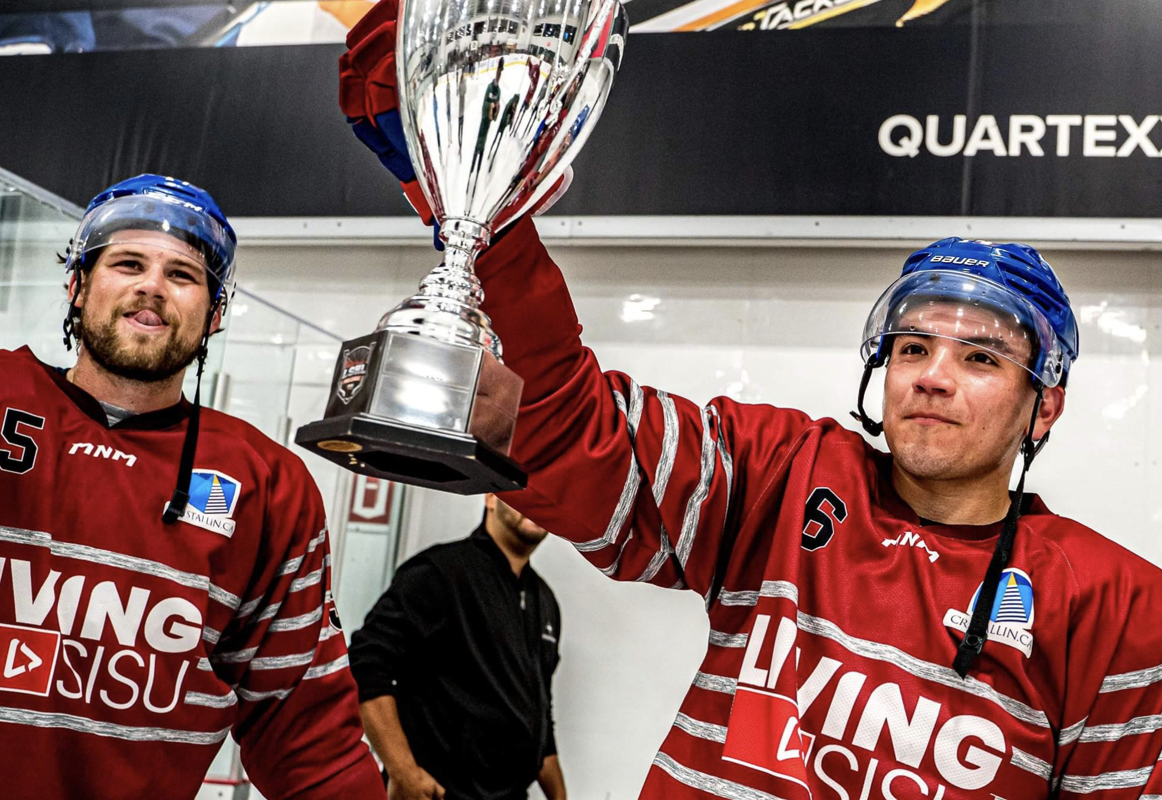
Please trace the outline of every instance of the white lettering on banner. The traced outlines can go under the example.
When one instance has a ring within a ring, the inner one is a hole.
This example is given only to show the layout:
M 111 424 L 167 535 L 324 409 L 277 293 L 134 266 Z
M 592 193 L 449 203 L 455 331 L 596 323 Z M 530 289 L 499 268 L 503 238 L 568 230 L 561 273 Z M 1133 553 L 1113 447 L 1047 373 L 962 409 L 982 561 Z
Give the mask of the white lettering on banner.
M 78 443 L 71 444 L 68 454 L 73 455 L 81 452 L 86 455 L 98 458 L 110 459 L 114 461 L 125 461 L 127 466 L 133 467 L 137 459 L 136 455 L 127 454 L 110 446 L 102 445 L 95 446 L 90 443 Z
M 1057 157 L 1068 157 L 1073 153 L 1074 130 L 1080 128 L 1081 156 L 1087 158 L 1128 157 L 1137 153 L 1152 158 L 1162 157 L 1162 150 L 1154 135 L 1162 116 L 1150 114 L 1139 120 L 1130 115 L 1095 114 L 1091 115 L 1051 114 L 1044 116 L 1025 114 L 1012 114 L 1003 126 L 996 115 L 982 114 L 972 122 L 971 129 L 967 115 L 954 115 L 949 126 L 939 115 L 927 115 L 923 120 L 908 114 L 896 114 L 885 119 L 878 131 L 879 147 L 890 156 L 914 158 L 923 152 L 942 158 L 955 156 L 972 157 L 990 153 L 997 157 L 1044 157 L 1049 147 Z M 941 142 L 941 132 L 950 128 L 948 141 Z
M 794 672 L 801 652 L 794 647 L 797 627 L 789 618 L 781 618 L 772 644 L 767 643 L 772 616 L 759 614 L 750 632 L 726 739 L 726 760 L 795 780 L 787 762 L 801 757 L 822 783 L 847 800 L 854 800 L 843 787 L 862 787 L 858 798 L 868 800 L 876 790 L 886 800 L 917 795 L 941 799 L 950 788 L 979 791 L 994 782 L 1008 749 L 1002 727 L 986 718 L 970 714 L 954 715 L 940 722 L 943 703 L 916 692 L 914 701 L 905 698 L 903 686 L 895 682 L 870 683 L 867 675 L 854 670 L 844 670 L 841 661 L 823 655 L 800 684 L 797 697 L 784 712 L 772 700 L 755 701 L 754 695 L 774 688 L 784 670 Z M 816 737 L 807 730 L 795 731 L 799 723 L 831 685 L 835 686 L 819 735 L 832 740 L 811 751 Z M 764 737 L 779 734 L 778 751 L 769 763 L 752 754 L 765 752 L 748 737 L 759 736 L 767 748 L 775 743 Z M 930 753 L 940 779 L 926 778 L 917 771 Z M 885 733 L 894 761 L 875 754 Z M 766 713 L 766 724 L 756 727 L 756 712 Z M 787 719 L 769 717 L 777 711 Z M 770 733 L 746 734 L 769 729 Z M 775 773 L 773 766 L 787 771 Z M 731 727 L 738 722 L 738 733 Z
M 784 29 L 796 23 L 802 23 L 824 14 L 830 13 L 834 9 L 852 5 L 858 6 L 862 0 L 796 0 L 790 1 L 784 0 L 761 10 L 753 15 L 752 20 L 739 26 L 743 30 L 754 30 L 757 25 L 761 30 Z

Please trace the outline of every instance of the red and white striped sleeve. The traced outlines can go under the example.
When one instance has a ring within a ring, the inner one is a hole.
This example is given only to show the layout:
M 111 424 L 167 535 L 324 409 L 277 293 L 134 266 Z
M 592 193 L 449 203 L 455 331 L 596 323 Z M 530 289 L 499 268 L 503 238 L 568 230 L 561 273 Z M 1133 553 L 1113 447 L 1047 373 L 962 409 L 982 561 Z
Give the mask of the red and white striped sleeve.
M 383 781 L 365 743 L 347 652 L 331 592 L 331 557 L 321 497 L 301 462 L 287 458 L 271 479 L 272 496 L 269 508 L 278 510 L 278 518 L 268 517 L 267 544 L 248 599 L 243 602 L 212 655 L 199 668 L 212 669 L 235 689 L 229 699 L 238 705 L 233 735 L 240 742 L 242 761 L 252 782 L 267 798 L 293 797 L 297 798 L 384 797 Z
M 1123 560 L 1117 569 L 1108 569 L 1111 553 L 1106 551 L 1104 557 L 1070 558 L 1081 577 L 1070 650 L 1065 697 L 1065 715 L 1058 738 L 1058 757 L 1052 775 L 1064 800 L 1100 797 L 1104 800 L 1162 799 L 1162 641 L 1157 619 L 1162 606 L 1162 571 L 1133 556 Z
M 562 275 L 538 239 L 531 220 L 523 219 L 478 261 L 477 270 L 486 291 L 485 309 L 504 344 L 505 363 L 525 380 L 512 456 L 530 473 L 528 490 L 506 496 L 505 500 L 554 533 L 567 538 L 603 573 L 620 580 L 646 581 L 665 587 L 690 587 L 705 595 L 710 587 L 724 533 L 733 528 L 767 486 L 777 481 L 780 468 L 811 421 L 800 412 L 741 404 L 719 397 L 704 406 L 636 383 L 622 372 L 602 372 L 592 352 L 581 345 L 579 325 Z

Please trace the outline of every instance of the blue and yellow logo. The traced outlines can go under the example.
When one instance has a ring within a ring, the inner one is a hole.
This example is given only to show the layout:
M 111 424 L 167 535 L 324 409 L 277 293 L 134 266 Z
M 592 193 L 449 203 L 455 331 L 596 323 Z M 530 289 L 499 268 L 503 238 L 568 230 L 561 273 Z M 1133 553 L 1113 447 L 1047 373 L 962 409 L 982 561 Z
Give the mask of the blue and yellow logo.
M 191 476 L 189 500 L 185 511 L 179 519 L 184 522 L 230 537 L 235 530 L 235 522 L 231 517 L 237 505 L 241 492 L 241 482 L 216 470 L 194 469 Z
M 990 617 L 991 622 L 1011 625 L 1028 628 L 1032 625 L 1034 614 L 1033 586 L 1029 578 L 1022 570 L 1010 568 L 1002 572 Z M 970 615 L 974 613 L 979 595 L 982 587 L 978 587 L 970 603 L 968 611 Z
M 988 627 L 988 641 L 1007 645 L 1016 648 L 1027 657 L 1031 656 L 1034 639 L 1031 629 L 1034 621 L 1034 605 L 1033 586 L 1028 574 L 1017 568 L 1008 568 L 1003 571 L 997 587 L 997 593 L 991 609 Z M 945 614 L 944 625 L 962 632 L 967 631 L 976 608 L 983 583 L 976 590 L 968 606 L 967 612 L 952 608 Z

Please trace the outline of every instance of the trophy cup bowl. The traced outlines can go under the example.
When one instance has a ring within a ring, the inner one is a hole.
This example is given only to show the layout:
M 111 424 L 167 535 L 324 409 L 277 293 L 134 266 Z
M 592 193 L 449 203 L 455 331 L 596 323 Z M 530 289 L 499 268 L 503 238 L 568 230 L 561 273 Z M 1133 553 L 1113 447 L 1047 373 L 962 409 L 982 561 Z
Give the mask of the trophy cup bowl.
M 382 317 L 374 333 L 343 343 L 324 418 L 299 428 L 295 442 L 355 472 L 450 492 L 472 494 L 524 488 L 528 476 L 509 456 L 523 381 L 502 363 L 503 348 L 480 306 L 484 295 L 472 265 L 494 233 L 533 207 L 565 172 L 599 118 L 620 63 L 629 22 L 618 0 L 402 0 L 398 27 L 396 57 L 401 119 L 413 167 L 436 218 L 445 247 L 444 261 L 421 282 L 419 291 Z

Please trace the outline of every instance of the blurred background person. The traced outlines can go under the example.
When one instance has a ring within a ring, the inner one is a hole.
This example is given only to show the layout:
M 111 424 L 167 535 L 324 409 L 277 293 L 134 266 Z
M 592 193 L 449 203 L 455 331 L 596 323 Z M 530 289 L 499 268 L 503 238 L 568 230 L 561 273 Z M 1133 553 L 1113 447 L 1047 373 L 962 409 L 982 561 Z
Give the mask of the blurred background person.
M 490 493 L 481 525 L 468 538 L 428 548 L 404 563 L 351 641 L 351 664 L 359 689 L 362 715 L 367 736 L 384 764 L 390 799 L 513 800 L 526 797 L 528 788 L 535 779 L 549 800 L 564 800 L 567 794 L 556 751 L 550 682 L 559 661 L 560 609 L 550 588 L 528 562 L 547 532 Z

